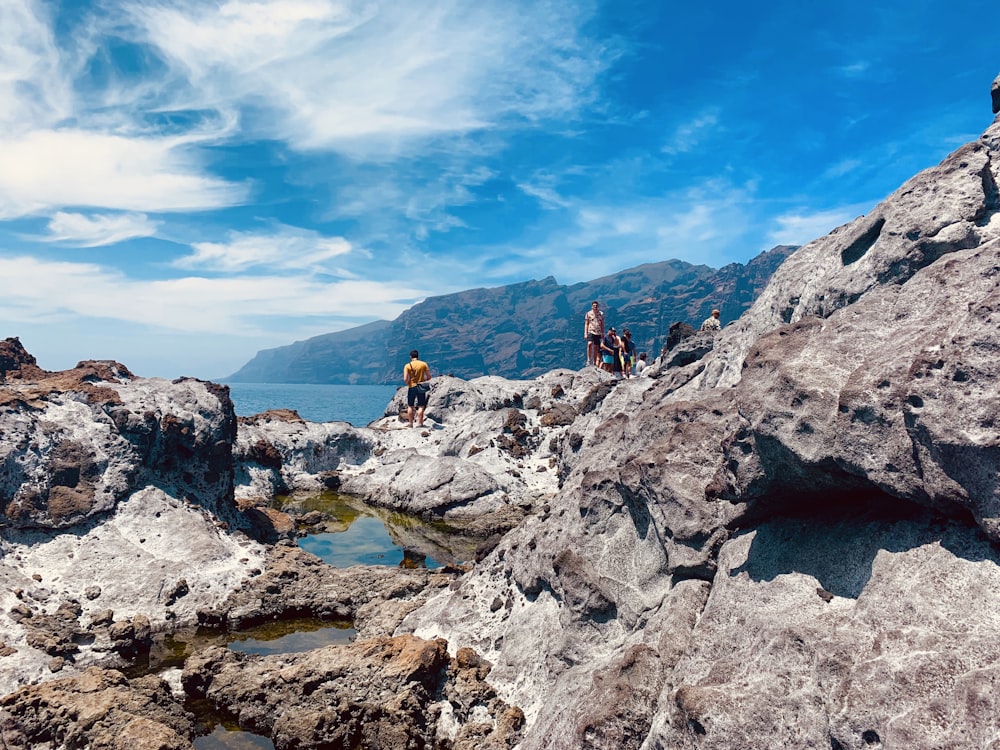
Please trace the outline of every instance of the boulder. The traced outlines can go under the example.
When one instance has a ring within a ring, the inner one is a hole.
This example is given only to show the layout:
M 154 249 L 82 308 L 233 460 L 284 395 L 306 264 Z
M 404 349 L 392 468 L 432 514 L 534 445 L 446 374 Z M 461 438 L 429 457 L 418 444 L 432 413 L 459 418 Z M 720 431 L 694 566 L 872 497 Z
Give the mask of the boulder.
M 427 641 L 409 636 L 373 639 L 345 646 L 329 646 L 302 654 L 250 658 L 219 648 L 188 660 L 182 679 L 188 694 L 208 699 L 239 719 L 241 726 L 274 739 L 275 746 L 318 750 L 331 747 L 443 747 L 471 750 L 481 748 L 514 748 L 519 740 L 523 717 L 516 708 L 504 704 L 485 681 L 490 667 L 467 648 L 450 658 L 444 641 Z
M 130 681 L 121 672 L 91 667 L 78 677 L 53 680 L 45 684 L 23 688 L 0 699 L 0 737 L 4 748 L 11 750 L 28 750 L 45 747 L 101 747 L 113 750 L 191 750 L 194 727 L 191 717 L 173 696 L 168 685 L 157 677 L 149 676 Z

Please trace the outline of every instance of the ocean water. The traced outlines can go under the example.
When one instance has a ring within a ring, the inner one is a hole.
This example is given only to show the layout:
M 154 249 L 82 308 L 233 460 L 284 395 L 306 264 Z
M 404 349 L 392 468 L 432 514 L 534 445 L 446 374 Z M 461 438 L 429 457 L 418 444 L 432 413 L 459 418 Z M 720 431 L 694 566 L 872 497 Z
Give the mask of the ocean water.
M 251 416 L 270 409 L 293 409 L 304 419 L 315 422 L 344 421 L 359 427 L 367 426 L 371 422 L 382 417 L 386 407 L 398 389 L 395 385 L 354 385 L 239 383 L 227 383 L 237 416 Z

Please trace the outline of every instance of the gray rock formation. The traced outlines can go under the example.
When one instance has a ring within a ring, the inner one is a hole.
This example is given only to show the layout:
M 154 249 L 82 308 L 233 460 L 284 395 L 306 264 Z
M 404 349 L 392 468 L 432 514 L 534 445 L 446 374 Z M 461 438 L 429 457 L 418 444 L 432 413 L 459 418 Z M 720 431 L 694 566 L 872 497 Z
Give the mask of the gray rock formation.
M 226 532 L 251 525 L 233 501 L 233 444 L 237 422 L 225 388 L 193 380 L 170 381 L 137 379 L 117 362 L 83 362 L 71 371 L 51 373 L 40 370 L 15 338 L 0 343 L 5 382 L 0 387 L 0 521 L 3 525 L 0 564 L 0 631 L 5 635 L 0 667 L 0 692 L 78 670 L 121 654 L 130 657 L 148 647 L 151 631 L 171 624 L 196 623 L 199 608 L 217 606 L 263 562 L 266 550 L 243 533 Z
M 187 694 L 206 698 L 232 711 L 242 725 L 273 739 L 276 747 L 315 750 L 334 747 L 395 748 L 422 747 L 468 750 L 515 747 L 524 718 L 518 709 L 504 704 L 485 680 L 490 668 L 466 648 L 450 658 L 444 641 L 425 641 L 408 635 L 394 638 L 377 638 L 344 647 L 330 646 L 303 654 L 250 658 L 219 647 L 188 660 L 183 677 Z
M 523 707 L 529 722 L 522 748 L 637 747 L 985 747 L 1000 735 L 990 691 L 997 625 L 997 513 L 1000 446 L 996 353 L 1000 347 L 998 317 L 1000 123 L 981 138 L 910 181 L 870 213 L 791 255 L 747 314 L 715 337 L 712 350 L 680 368 L 662 368 L 646 389 L 622 382 L 598 405 L 592 429 L 571 425 L 584 438 L 546 512 L 526 519 L 452 591 L 445 592 L 405 620 L 402 630 L 474 648 L 494 665 L 491 678 L 504 699 Z

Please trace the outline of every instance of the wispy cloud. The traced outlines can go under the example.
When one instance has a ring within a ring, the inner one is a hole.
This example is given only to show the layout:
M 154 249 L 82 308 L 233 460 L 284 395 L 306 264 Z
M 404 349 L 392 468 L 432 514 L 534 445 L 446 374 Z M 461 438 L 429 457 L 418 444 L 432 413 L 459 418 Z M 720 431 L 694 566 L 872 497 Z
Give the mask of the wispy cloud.
M 39 130 L 17 137 L 0 138 L 0 220 L 71 206 L 142 211 L 202 210 L 235 204 L 245 200 L 247 187 L 208 175 L 184 138 L 130 138 L 109 134 L 72 130 Z
M 775 217 L 775 228 L 766 235 L 773 245 L 781 244 L 800 245 L 824 236 L 834 229 L 854 219 L 871 206 L 854 205 L 816 212 L 791 212 Z
M 837 70 L 842 76 L 849 77 L 859 77 L 865 75 L 872 67 L 871 61 L 866 60 L 861 60 L 841 66 Z
M 46 6 L 31 0 L 5 0 L 0 6 L 0 98 L 3 104 L 0 108 L 0 133 L 8 135 L 43 124 L 50 124 L 68 116 L 72 112 L 72 89 L 61 69 L 60 57 L 51 29 Z
M 499 279 L 530 276 L 537 278 L 553 275 L 562 283 L 574 283 L 600 277 L 640 263 L 671 258 L 719 266 L 737 259 L 729 256 L 741 238 L 753 231 L 751 216 L 752 188 L 715 181 L 705 183 L 655 198 L 632 198 L 626 202 L 610 198 L 559 198 L 563 205 L 559 216 L 542 238 L 530 245 L 512 246 L 503 253 L 495 253 L 504 259 L 497 263 L 482 262 L 473 272 Z
M 174 261 L 176 267 L 190 269 L 200 268 L 213 271 L 238 272 L 256 268 L 308 270 L 345 275 L 343 271 L 327 267 L 327 261 L 352 252 L 352 245 L 342 237 L 325 237 L 314 231 L 285 227 L 271 233 L 233 232 L 228 233 L 228 241 L 223 243 L 201 242 L 193 244 L 194 253 Z
M 548 209 L 566 209 L 572 204 L 569 200 L 561 196 L 556 185 L 556 178 L 550 174 L 536 174 L 531 181 L 518 183 L 517 187 L 525 194 L 538 200 L 542 207 Z
M 151 220 L 144 214 L 94 214 L 88 215 L 60 211 L 55 214 L 48 224 L 48 234 L 41 239 L 51 242 L 63 242 L 83 247 L 94 247 L 113 244 L 135 238 L 155 236 L 159 223 Z
M 837 178 L 842 177 L 850 173 L 863 166 L 864 162 L 860 159 L 856 158 L 848 158 L 837 162 L 826 168 L 823 173 L 823 178 Z
M 313 318 L 393 318 L 416 301 L 426 295 L 426 291 L 399 284 L 347 280 L 325 283 L 308 276 L 235 276 L 223 278 L 187 277 L 154 281 L 132 279 L 115 270 L 89 263 L 48 262 L 29 257 L 0 258 L 0 317 L 12 324 L 84 317 L 146 325 L 156 329 L 198 333 L 259 334 L 271 327 L 287 326 L 290 321 Z
M 662 152 L 668 154 L 676 154 L 690 152 L 707 139 L 717 134 L 720 118 L 718 109 L 710 109 L 692 119 L 678 125 L 666 144 L 662 148 Z
M 187 107 L 229 105 L 254 109 L 245 126 L 303 149 L 336 149 L 371 158 L 397 152 L 415 138 L 494 127 L 508 117 L 535 119 L 571 115 L 592 98 L 595 80 L 609 62 L 610 50 L 589 42 L 579 31 L 592 13 L 588 3 L 567 5 L 543 3 L 487 2 L 472 4 L 450 0 L 415 0 L 383 7 L 349 0 L 305 0 L 278 3 L 229 1 L 217 5 L 192 2 L 170 5 L 136 2 L 124 6 L 141 40 L 153 45 L 172 67 L 174 76 L 188 80 Z

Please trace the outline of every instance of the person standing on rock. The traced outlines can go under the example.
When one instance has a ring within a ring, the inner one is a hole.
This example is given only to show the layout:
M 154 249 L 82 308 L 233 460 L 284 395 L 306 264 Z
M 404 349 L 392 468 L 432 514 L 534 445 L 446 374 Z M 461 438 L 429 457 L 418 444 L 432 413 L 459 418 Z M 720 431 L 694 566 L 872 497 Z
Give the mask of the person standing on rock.
M 615 348 L 618 340 L 614 327 L 610 327 L 601 339 L 599 347 L 601 359 L 601 363 L 597 366 L 608 372 L 613 372 L 613 360 Z
M 630 378 L 632 374 L 632 369 L 636 361 L 636 346 L 634 342 L 631 338 L 631 333 L 628 328 L 624 328 L 620 338 L 621 342 L 621 347 L 622 369 L 625 378 Z
M 719 318 L 720 314 L 720 310 L 716 309 L 713 309 L 710 316 L 704 320 L 699 331 L 713 333 L 721 330 L 721 324 Z
M 600 309 L 599 302 L 595 300 L 592 304 L 592 309 L 585 314 L 585 339 L 587 343 L 587 365 L 601 366 L 601 343 L 605 333 L 604 313 Z
M 429 386 L 426 382 L 431 378 L 429 367 L 427 363 L 419 359 L 418 349 L 410 352 L 411 361 L 404 366 L 403 378 L 408 387 L 407 398 L 408 412 L 408 422 L 411 429 L 414 425 L 414 410 L 416 406 L 418 426 L 423 427 L 425 410 L 428 402 Z

